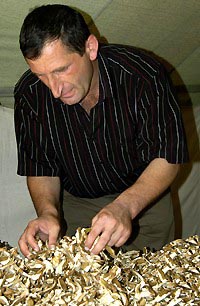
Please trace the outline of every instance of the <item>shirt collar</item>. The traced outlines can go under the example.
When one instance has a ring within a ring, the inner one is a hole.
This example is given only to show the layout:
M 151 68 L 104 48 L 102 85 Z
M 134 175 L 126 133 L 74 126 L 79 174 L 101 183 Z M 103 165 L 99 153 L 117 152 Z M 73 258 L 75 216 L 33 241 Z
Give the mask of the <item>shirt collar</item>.
M 110 85 L 109 87 L 110 81 L 110 75 L 109 77 L 110 71 L 110 67 L 109 67 L 107 58 L 103 55 L 101 47 L 100 48 L 98 52 L 98 57 L 99 75 L 99 103 L 103 102 L 104 101 L 110 96 L 111 96 Z

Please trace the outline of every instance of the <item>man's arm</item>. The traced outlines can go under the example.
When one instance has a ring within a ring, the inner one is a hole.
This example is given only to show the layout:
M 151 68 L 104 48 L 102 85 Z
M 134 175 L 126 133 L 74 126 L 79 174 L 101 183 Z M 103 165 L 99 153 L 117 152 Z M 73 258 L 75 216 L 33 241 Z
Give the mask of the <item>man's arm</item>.
M 169 187 L 177 175 L 179 168 L 179 164 L 170 164 L 165 159 L 157 158 L 152 161 L 134 184 L 122 193 L 111 203 L 104 208 L 93 218 L 90 234 L 89 234 L 85 244 L 86 248 L 92 249 L 93 254 L 98 254 L 107 244 L 111 246 L 116 246 L 118 247 L 124 244 L 131 234 L 132 228 L 132 221 L 142 210 L 155 200 Z M 95 240 L 100 234 L 100 237 L 94 248 L 92 248 Z
M 38 245 L 35 236 L 39 233 L 40 238 L 44 240 L 48 239 L 50 247 L 55 245 L 57 239 L 60 231 L 60 181 L 59 177 L 28 177 L 27 182 L 28 188 L 36 210 L 38 218 L 35 219 L 29 222 L 24 232 L 19 240 L 19 245 L 22 252 L 25 256 L 29 256 L 30 253 L 29 248 L 30 247 L 37 251 L 38 249 Z

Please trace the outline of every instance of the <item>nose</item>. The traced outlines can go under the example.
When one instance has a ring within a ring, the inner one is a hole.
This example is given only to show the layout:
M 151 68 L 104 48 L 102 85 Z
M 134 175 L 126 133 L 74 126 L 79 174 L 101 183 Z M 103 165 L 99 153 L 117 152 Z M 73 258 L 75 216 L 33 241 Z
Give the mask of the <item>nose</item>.
M 62 87 L 58 79 L 56 79 L 58 78 L 54 76 L 50 76 L 48 80 L 48 86 L 52 92 L 52 93 L 55 98 L 59 98 L 61 95 Z

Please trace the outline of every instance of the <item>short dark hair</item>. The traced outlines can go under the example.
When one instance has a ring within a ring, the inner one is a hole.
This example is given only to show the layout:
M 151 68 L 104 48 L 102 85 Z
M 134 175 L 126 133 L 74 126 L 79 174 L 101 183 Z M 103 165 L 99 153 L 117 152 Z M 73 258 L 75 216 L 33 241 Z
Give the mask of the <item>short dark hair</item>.
M 83 56 L 85 49 L 85 43 L 89 36 L 90 32 L 86 23 L 83 17 L 79 12 L 74 9 L 65 5 L 55 4 L 51 5 L 44 5 L 36 8 L 28 14 L 24 20 L 20 33 L 19 41 L 20 43 L 20 48 L 24 57 L 30 59 L 34 59 L 38 58 L 41 54 L 42 48 L 44 47 L 45 43 L 60 39 L 64 45 L 68 47 L 72 52 L 76 52 Z

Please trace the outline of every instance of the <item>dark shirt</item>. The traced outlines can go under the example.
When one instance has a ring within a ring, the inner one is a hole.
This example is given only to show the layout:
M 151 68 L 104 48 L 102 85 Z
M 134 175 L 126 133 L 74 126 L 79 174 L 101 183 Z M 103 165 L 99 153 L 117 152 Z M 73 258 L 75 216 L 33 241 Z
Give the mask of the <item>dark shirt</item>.
M 20 79 L 15 88 L 15 123 L 18 152 L 18 174 L 28 176 L 59 176 L 66 190 L 76 196 L 92 198 L 123 191 L 133 183 L 152 160 L 156 158 L 164 158 L 170 163 L 182 163 L 187 161 L 187 150 L 181 116 L 172 85 L 164 68 L 160 63 L 148 55 L 135 48 L 112 45 L 101 47 L 98 54 L 99 72 L 99 101 L 88 115 L 79 103 L 69 106 L 54 98 L 50 90 L 29 70 Z

